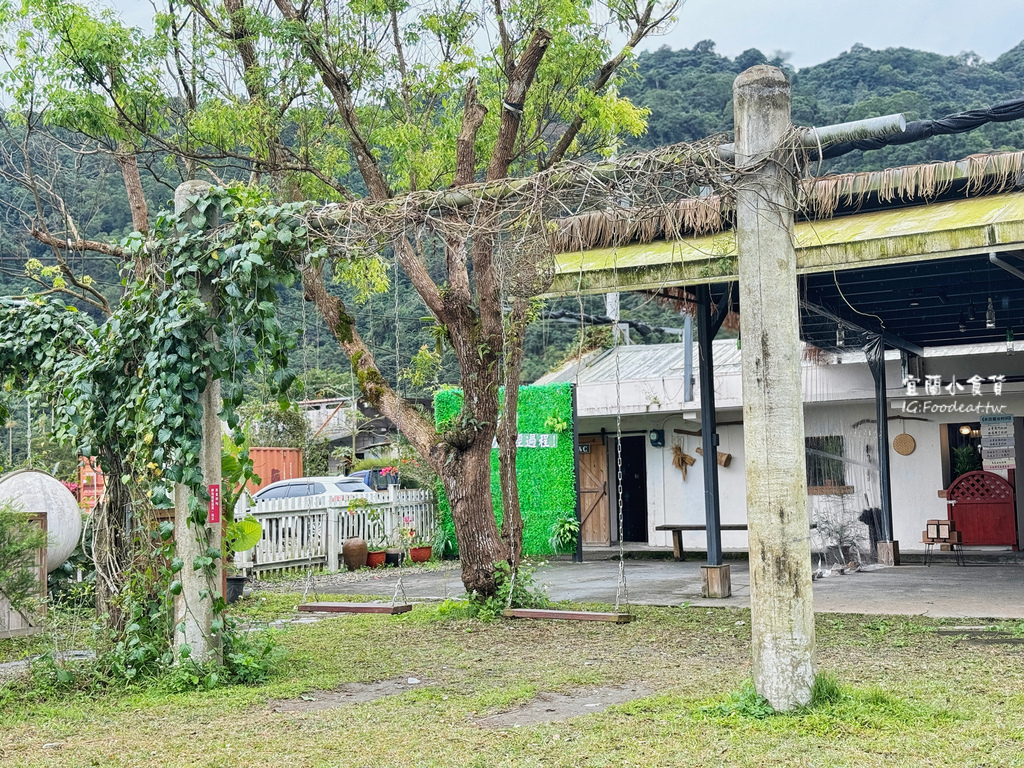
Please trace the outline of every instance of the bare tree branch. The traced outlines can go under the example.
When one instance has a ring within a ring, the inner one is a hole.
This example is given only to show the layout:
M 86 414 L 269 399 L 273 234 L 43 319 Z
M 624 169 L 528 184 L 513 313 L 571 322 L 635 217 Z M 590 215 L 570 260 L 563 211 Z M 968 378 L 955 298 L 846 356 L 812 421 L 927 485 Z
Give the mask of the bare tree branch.
M 515 143 L 522 120 L 527 93 L 533 81 L 542 58 L 552 39 L 551 33 L 539 27 L 534 33 L 522 56 L 509 75 L 509 82 L 502 100 L 501 122 L 487 174 L 489 181 L 506 177 L 514 155 Z
M 273 0 L 288 21 L 301 22 L 303 26 L 302 43 L 303 48 L 320 74 L 322 82 L 332 96 L 344 122 L 360 173 L 371 197 L 378 200 L 390 198 L 392 193 L 371 147 L 361 131 L 348 78 L 335 64 L 333 60 L 315 38 L 309 24 L 307 13 L 308 4 L 304 4 L 301 9 L 297 9 L 290 0 Z
M 680 2 L 675 2 L 658 19 L 651 19 L 657 6 L 656 0 L 648 0 L 641 12 L 638 7 L 634 19 L 637 25 L 629 39 L 617 55 L 603 64 L 588 89 L 597 96 L 603 90 L 635 47 L 673 14 Z M 561 161 L 583 127 L 585 120 L 582 115 L 577 115 L 562 135 L 550 154 L 540 165 L 541 171 Z

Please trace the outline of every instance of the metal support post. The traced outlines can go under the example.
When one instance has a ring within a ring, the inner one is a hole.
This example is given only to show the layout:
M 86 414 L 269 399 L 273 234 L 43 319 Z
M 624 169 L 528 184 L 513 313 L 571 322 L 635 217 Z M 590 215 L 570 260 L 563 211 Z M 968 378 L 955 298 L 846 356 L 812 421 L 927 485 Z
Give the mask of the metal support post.
M 719 438 L 717 432 L 714 388 L 712 322 L 710 291 L 707 286 L 699 286 L 695 289 L 699 307 L 698 330 L 700 393 L 705 513 L 707 541 L 707 563 L 711 566 L 722 566 L 720 503 L 717 453 Z
M 578 527 L 575 550 L 573 554 L 573 562 L 583 563 L 583 548 L 581 482 L 579 451 L 579 435 L 577 401 L 577 386 L 573 383 L 570 388 L 571 396 L 572 426 L 575 489 L 575 513 Z
M 881 518 L 880 538 L 877 544 L 877 555 L 879 562 L 888 565 L 899 565 L 899 556 L 898 543 L 894 541 L 889 448 L 887 386 L 883 340 L 877 337 L 869 342 L 865 349 L 875 386 L 875 396 Z

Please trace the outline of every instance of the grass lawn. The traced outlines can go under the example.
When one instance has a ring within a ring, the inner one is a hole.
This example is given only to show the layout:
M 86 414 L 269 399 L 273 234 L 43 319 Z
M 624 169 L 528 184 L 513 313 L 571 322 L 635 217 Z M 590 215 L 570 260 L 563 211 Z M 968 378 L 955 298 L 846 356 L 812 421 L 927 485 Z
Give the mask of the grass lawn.
M 704 608 L 637 609 L 634 623 L 474 622 L 431 605 L 400 616 L 345 615 L 282 630 L 280 640 L 289 655 L 270 683 L 257 687 L 231 687 L 174 695 L 157 686 L 95 695 L 0 692 L 0 766 L 21 766 L 261 766 L 713 766 L 1024 766 L 1024 645 L 980 642 L 939 632 L 961 622 L 912 618 L 821 615 L 818 620 L 819 667 L 842 684 L 821 705 L 796 715 L 764 717 L 755 700 L 741 692 L 749 675 L 749 612 Z M 599 687 L 623 685 L 644 690 L 643 697 L 565 720 L 497 729 L 478 724 L 483 718 L 515 708 L 546 692 L 578 696 Z M 401 692 L 368 702 L 317 709 L 313 701 L 347 683 L 395 680 Z M 251 618 L 267 619 L 291 611 L 297 596 L 263 593 L 247 599 L 241 609 Z

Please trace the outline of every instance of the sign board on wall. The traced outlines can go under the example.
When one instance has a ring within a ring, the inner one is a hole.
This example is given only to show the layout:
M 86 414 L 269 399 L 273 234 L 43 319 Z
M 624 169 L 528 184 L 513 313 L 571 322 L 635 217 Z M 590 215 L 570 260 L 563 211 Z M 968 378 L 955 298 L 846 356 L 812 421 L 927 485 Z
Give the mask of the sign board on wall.
M 993 414 L 981 416 L 981 433 L 983 468 L 987 471 L 1016 469 L 1014 439 L 1013 414 Z

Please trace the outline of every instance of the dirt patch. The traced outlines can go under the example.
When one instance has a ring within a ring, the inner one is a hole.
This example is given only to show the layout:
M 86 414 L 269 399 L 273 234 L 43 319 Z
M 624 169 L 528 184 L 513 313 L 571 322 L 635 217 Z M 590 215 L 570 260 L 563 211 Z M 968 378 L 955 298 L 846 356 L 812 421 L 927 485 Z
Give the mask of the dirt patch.
M 611 686 L 593 689 L 582 689 L 572 694 L 542 693 L 514 710 L 490 716 L 477 721 L 479 727 L 499 729 L 511 728 L 564 720 L 570 718 L 602 711 L 613 705 L 619 704 L 653 694 L 653 690 L 642 684 Z
M 389 696 L 400 694 L 412 689 L 426 685 L 429 681 L 413 677 L 404 677 L 368 683 L 348 683 L 335 690 L 329 691 L 314 691 L 293 699 L 270 701 L 268 705 L 272 712 L 313 712 L 351 704 L 367 703 Z

